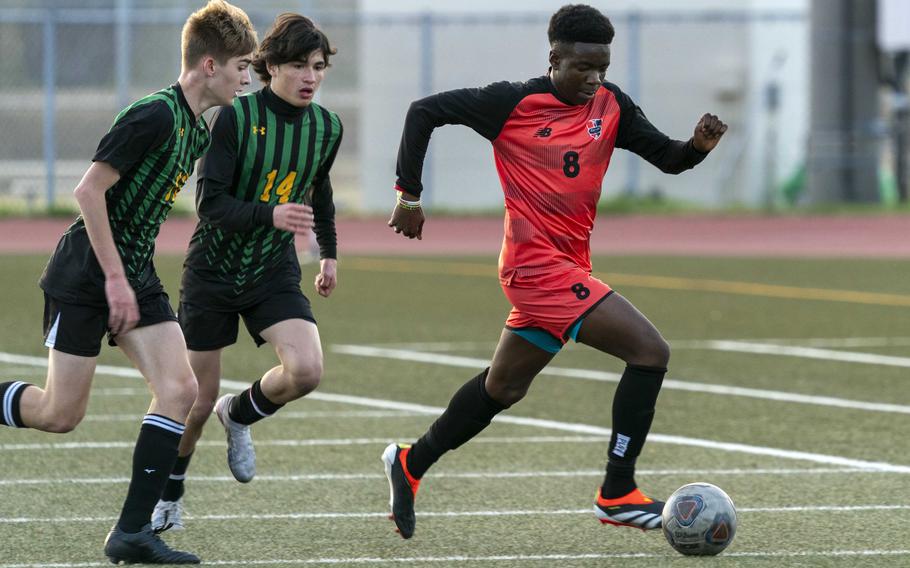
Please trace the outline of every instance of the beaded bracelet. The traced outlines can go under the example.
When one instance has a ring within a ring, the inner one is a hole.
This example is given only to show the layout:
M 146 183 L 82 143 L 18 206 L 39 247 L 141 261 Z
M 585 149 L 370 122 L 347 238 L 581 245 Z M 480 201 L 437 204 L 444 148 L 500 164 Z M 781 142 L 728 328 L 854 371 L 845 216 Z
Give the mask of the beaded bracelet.
M 403 209 L 410 210 L 416 210 L 421 208 L 421 200 L 414 201 L 410 201 L 403 199 L 400 193 L 399 194 L 397 202 L 399 207 Z

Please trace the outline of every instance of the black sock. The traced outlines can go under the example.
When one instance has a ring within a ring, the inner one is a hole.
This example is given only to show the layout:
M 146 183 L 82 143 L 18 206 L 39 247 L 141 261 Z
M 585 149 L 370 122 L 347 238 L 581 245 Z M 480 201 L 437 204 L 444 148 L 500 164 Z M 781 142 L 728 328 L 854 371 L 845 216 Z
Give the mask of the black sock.
M 186 478 L 186 473 L 193 454 L 191 453 L 186 456 L 178 456 L 165 486 L 161 499 L 167 501 L 177 501 L 184 495 L 184 482 Z
M 621 378 L 613 399 L 612 412 L 612 434 L 610 442 L 606 475 L 601 490 L 603 498 L 615 498 L 623 496 L 637 487 L 634 480 L 635 462 L 645 442 L 653 419 L 656 402 L 666 370 L 662 368 L 628 365 Z
M 21 420 L 20 409 L 20 401 L 22 394 L 27 387 L 33 385 L 20 381 L 11 381 L 9 382 L 0 383 L 0 424 L 12 427 L 21 428 L 25 427 Z
M 418 479 L 446 452 L 457 448 L 481 432 L 491 421 L 494 416 L 507 408 L 490 397 L 484 386 L 489 367 L 481 373 L 465 383 L 454 395 L 444 413 L 432 424 L 428 430 L 412 447 L 408 453 L 407 466 L 410 474 Z
M 232 400 L 229 411 L 229 417 L 235 422 L 246 425 L 250 425 L 277 412 L 277 411 L 285 405 L 272 402 L 266 398 L 261 389 L 260 380 L 257 380 L 251 387 L 238 395 Z
M 184 430 L 184 425 L 165 417 L 154 414 L 147 414 L 143 420 L 134 451 L 132 476 L 127 494 L 118 523 L 121 530 L 127 533 L 138 533 L 146 524 L 150 523 L 151 514 L 162 493 L 170 473 L 173 469 L 177 458 L 178 446 Z

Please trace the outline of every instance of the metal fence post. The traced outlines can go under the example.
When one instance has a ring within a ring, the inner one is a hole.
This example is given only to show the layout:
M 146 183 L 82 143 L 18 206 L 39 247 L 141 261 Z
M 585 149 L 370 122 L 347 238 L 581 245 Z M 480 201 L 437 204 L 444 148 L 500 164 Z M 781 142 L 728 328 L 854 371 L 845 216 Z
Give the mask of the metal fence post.
M 642 16 L 640 12 L 634 11 L 629 14 L 627 21 L 628 49 L 627 59 L 628 71 L 628 80 L 626 86 L 627 93 L 636 104 L 640 104 L 641 90 L 641 34 Z M 628 166 L 625 193 L 630 196 L 635 195 L 639 192 L 641 169 L 641 159 L 636 155 L 628 153 L 627 162 Z
M 421 97 L 429 96 L 433 91 L 434 29 L 434 18 L 432 12 L 427 11 L 422 14 L 420 20 L 420 41 L 419 88 Z M 422 176 L 424 183 L 424 191 L 420 196 L 426 205 L 431 201 L 433 182 L 433 164 L 432 149 L 426 154 Z
M 53 207 L 55 199 L 56 129 L 56 108 L 55 101 L 56 79 L 56 21 L 54 9 L 48 9 L 45 13 L 43 28 L 43 76 L 44 98 L 43 135 L 43 150 L 46 173 L 46 207 L 49 209 Z
M 131 101 L 129 90 L 130 81 L 131 33 L 129 18 L 131 7 L 131 0 L 117 0 L 115 16 L 115 38 L 116 42 L 115 61 L 115 78 L 117 93 L 117 102 L 118 108 L 125 108 Z

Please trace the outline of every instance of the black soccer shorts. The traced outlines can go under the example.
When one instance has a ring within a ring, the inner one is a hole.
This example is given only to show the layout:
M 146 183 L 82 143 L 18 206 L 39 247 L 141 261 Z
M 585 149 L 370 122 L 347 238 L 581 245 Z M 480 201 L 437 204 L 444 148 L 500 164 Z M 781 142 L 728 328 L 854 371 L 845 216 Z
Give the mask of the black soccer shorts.
M 308 298 L 298 289 L 271 293 L 261 301 L 241 310 L 231 311 L 216 310 L 203 306 L 181 302 L 178 312 L 179 321 L 183 331 L 188 349 L 195 351 L 206 351 L 220 349 L 236 343 L 238 335 L 239 318 L 243 318 L 246 328 L 258 347 L 267 342 L 259 334 L 264 330 L 279 322 L 291 319 L 303 319 L 316 324 Z
M 54 298 L 45 293 L 44 328 L 45 346 L 61 352 L 84 357 L 97 357 L 100 353 L 102 339 L 107 332 L 109 345 L 116 346 L 116 337 L 111 335 L 108 327 L 109 311 L 107 307 L 65 303 Z M 163 291 L 143 298 L 138 301 L 140 318 L 136 328 L 144 327 L 167 321 L 178 321 L 170 304 L 168 295 Z

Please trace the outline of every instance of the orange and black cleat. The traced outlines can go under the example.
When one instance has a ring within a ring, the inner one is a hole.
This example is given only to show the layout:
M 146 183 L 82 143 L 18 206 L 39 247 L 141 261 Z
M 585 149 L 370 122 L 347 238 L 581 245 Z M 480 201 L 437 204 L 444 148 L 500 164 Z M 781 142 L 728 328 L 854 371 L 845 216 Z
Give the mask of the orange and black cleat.
M 652 500 L 637 488 L 620 498 L 607 499 L 602 496 L 600 489 L 597 490 L 594 508 L 595 515 L 602 523 L 617 526 L 626 526 L 638 528 L 644 530 L 660 529 L 662 524 L 662 512 L 665 502 Z
M 381 458 L 384 464 L 385 472 L 389 482 L 390 490 L 390 519 L 394 521 L 398 532 L 403 538 L 408 539 L 413 535 L 416 522 L 414 508 L 414 502 L 420 481 L 412 477 L 407 468 L 406 459 L 411 445 L 397 444 L 390 444 L 384 451 Z

